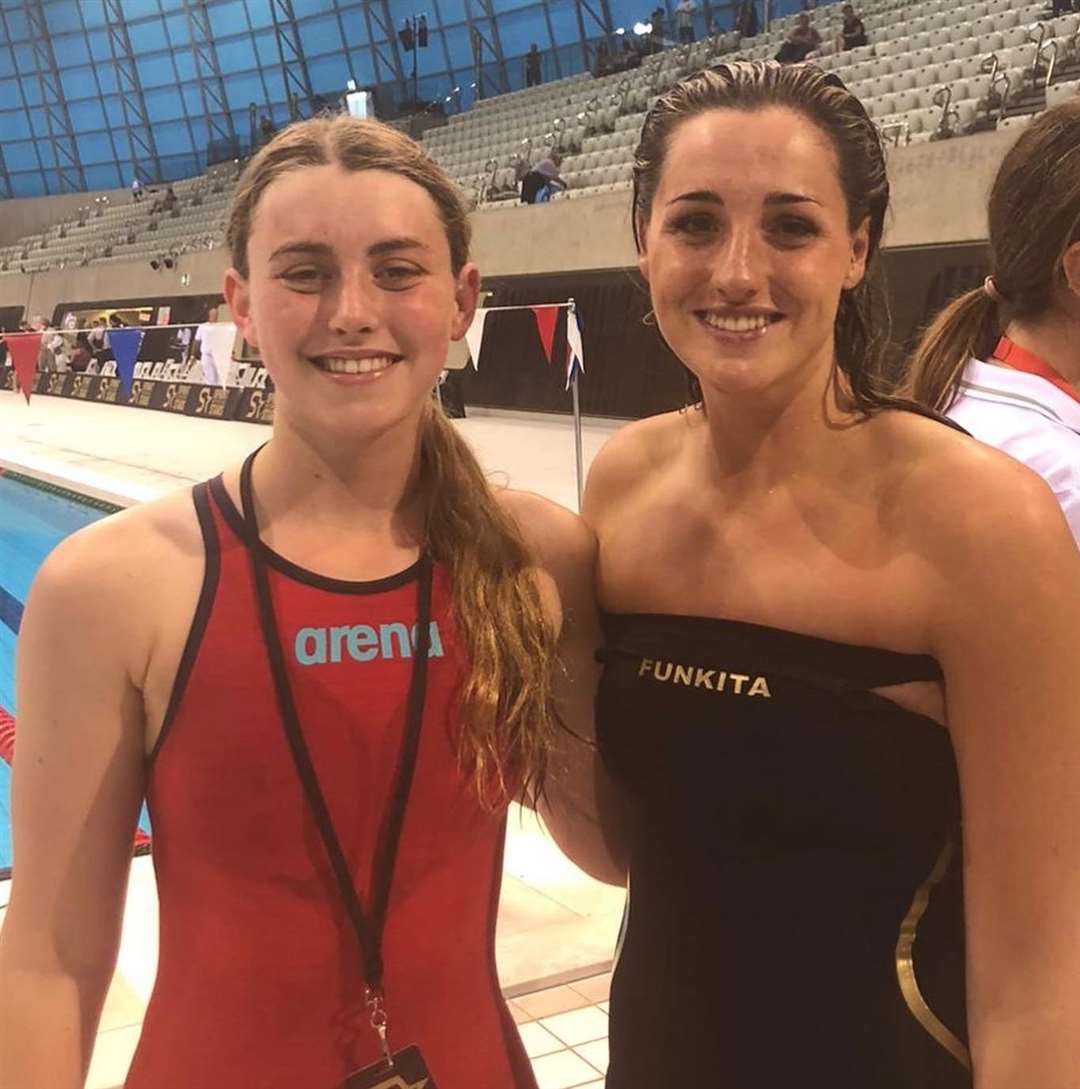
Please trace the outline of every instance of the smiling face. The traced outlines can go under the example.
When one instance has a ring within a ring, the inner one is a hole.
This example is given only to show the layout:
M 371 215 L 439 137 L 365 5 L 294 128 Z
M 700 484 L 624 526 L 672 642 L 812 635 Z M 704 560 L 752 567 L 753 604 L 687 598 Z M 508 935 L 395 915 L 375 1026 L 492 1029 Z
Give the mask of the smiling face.
M 433 199 L 423 187 L 399 175 L 381 170 L 348 171 L 335 164 L 294 168 L 274 180 L 259 197 L 247 243 L 248 277 L 231 268 L 226 277 L 226 297 L 244 337 L 259 349 L 278 391 L 279 409 L 292 425 L 313 433 L 334 433 L 344 438 L 419 422 L 446 356 L 449 340 L 463 337 L 476 306 L 479 276 L 473 264 L 454 275 L 446 232 Z
M 657 322 L 668 344 L 709 392 L 763 391 L 781 383 L 802 385 L 813 372 L 831 372 L 834 349 L 834 324 L 841 290 L 855 287 L 864 276 L 869 225 L 849 231 L 847 203 L 838 177 L 836 156 L 823 132 L 801 114 L 782 106 L 756 110 L 712 109 L 681 123 L 672 135 L 647 223 L 639 223 L 641 271 L 648 281 Z

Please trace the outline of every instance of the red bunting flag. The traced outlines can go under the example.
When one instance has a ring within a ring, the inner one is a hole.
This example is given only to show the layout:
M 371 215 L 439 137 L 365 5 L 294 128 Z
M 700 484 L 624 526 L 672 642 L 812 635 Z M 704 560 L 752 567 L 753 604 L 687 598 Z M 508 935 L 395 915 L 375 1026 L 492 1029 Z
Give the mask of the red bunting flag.
M 17 384 L 29 404 L 36 372 L 37 362 L 40 352 L 42 337 L 41 333 L 20 333 L 18 334 L 6 334 L 6 341 L 15 372 Z
M 532 306 L 545 354 L 549 364 L 552 360 L 553 338 L 560 308 L 556 306 Z

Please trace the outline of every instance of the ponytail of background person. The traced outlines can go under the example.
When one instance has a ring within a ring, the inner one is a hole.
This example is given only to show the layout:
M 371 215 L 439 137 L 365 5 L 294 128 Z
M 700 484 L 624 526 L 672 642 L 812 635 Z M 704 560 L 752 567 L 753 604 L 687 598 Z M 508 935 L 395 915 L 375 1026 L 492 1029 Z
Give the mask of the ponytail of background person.
M 1055 288 L 1063 281 L 1062 260 L 1068 248 L 1080 239 L 1080 100 L 1073 99 L 1041 114 L 1024 129 L 1001 163 L 988 200 L 988 223 L 992 273 L 980 287 L 957 298 L 926 328 L 903 384 L 902 393 L 933 409 L 945 412 L 956 398 L 960 378 L 970 358 L 988 360 L 1008 322 L 1038 319 L 1054 305 Z

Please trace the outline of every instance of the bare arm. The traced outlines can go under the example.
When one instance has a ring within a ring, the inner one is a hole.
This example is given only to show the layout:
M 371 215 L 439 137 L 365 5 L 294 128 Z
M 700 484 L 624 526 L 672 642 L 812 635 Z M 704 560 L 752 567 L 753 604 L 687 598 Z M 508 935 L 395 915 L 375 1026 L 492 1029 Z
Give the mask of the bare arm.
M 1080 556 L 1049 490 L 1026 469 L 1002 462 L 985 485 L 974 485 L 959 508 L 953 503 L 947 548 L 940 558 L 934 643 L 945 673 L 948 720 L 960 772 L 964 822 L 969 1024 L 976 1089 L 1015 1089 L 1019 1086 L 1070 1089 L 1080 1086 L 1080 611 Z
M 19 718 L 13 785 L 15 880 L 0 943 L 0 1089 L 75 1089 L 84 1083 L 101 1009 L 115 963 L 134 831 L 143 794 L 143 735 L 141 701 L 127 663 L 135 636 L 132 614 L 96 556 L 113 541 L 93 528 L 65 542 L 46 562 L 32 588 L 19 638 L 17 671 Z
M 540 583 L 547 611 L 559 628 L 560 669 L 555 678 L 555 705 L 559 716 L 544 797 L 535 806 L 562 851 L 590 876 L 610 884 L 625 886 L 627 870 L 622 843 L 622 823 L 620 799 L 604 768 L 595 742 L 594 707 L 599 668 L 595 655 L 601 641 L 592 584 L 596 550 L 592 533 L 575 514 L 535 496 L 517 496 L 513 501 L 514 511 L 540 562 Z

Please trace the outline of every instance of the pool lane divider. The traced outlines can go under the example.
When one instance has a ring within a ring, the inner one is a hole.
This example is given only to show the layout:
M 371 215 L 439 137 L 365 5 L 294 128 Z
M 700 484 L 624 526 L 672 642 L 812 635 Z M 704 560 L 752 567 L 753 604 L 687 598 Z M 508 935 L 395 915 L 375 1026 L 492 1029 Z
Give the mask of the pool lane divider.
M 117 513 L 125 509 L 121 505 L 86 495 L 77 491 L 7 468 L 0 466 L 0 477 L 25 485 L 58 497 L 107 514 Z
M 23 613 L 23 606 L 21 602 L 0 586 L 0 624 L 4 625 L 17 635 L 21 624 Z

